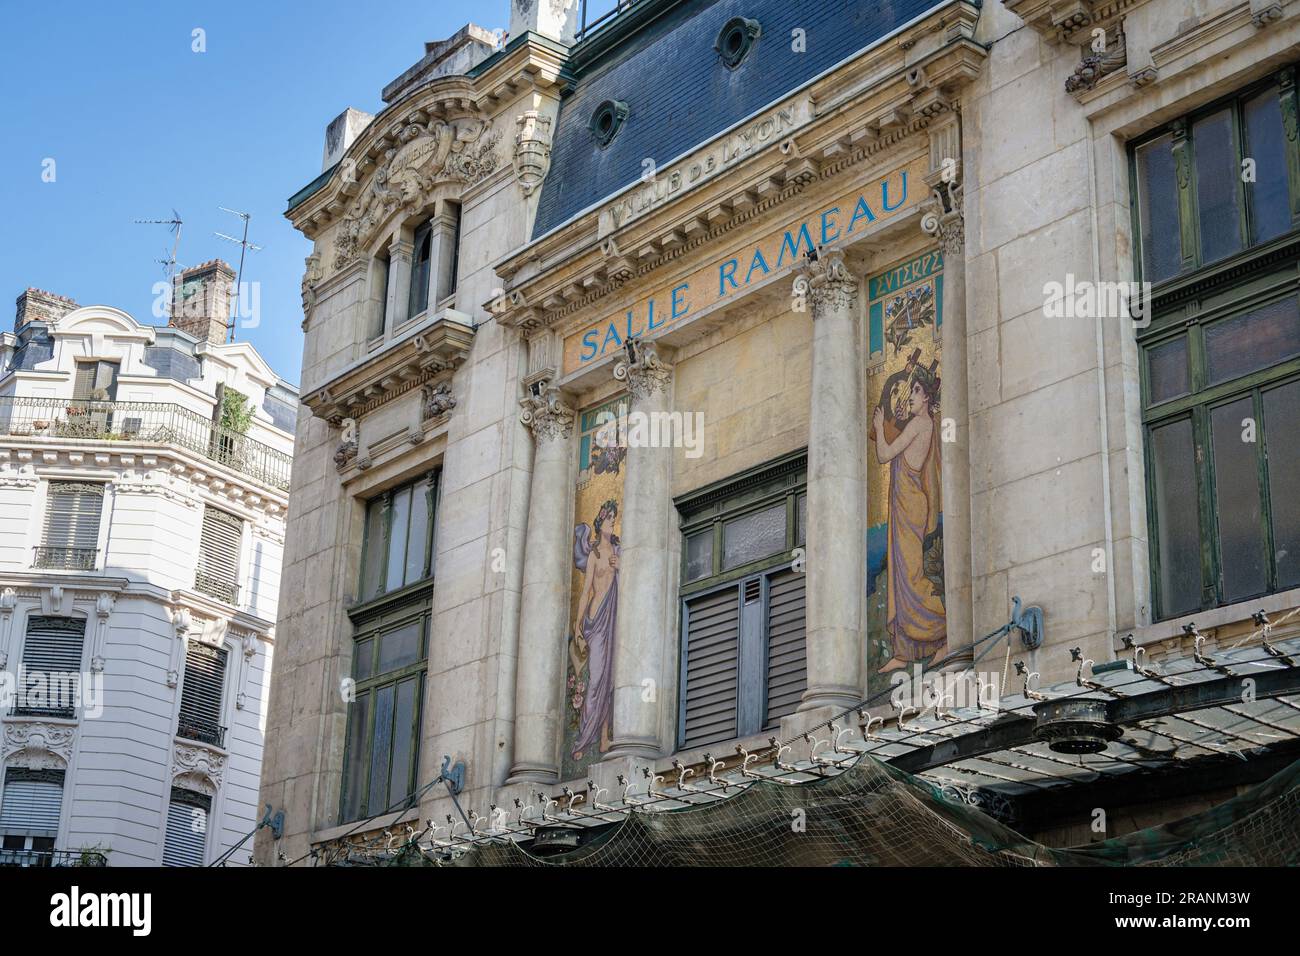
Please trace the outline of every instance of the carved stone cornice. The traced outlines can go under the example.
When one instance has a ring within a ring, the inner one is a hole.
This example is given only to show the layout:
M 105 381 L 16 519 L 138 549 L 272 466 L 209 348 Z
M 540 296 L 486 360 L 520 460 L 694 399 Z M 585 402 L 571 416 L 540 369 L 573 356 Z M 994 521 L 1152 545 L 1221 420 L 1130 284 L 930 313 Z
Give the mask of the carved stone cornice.
M 660 359 L 655 344 L 629 339 L 626 345 L 636 353 L 635 361 L 618 363 L 613 370 L 613 375 L 616 380 L 625 383 L 634 401 L 646 398 L 655 392 L 667 389 L 672 380 L 674 366 Z
M 1002 0 L 1003 6 L 1022 19 L 1051 44 L 1078 42 L 1080 33 L 1084 33 L 1096 26 L 1107 26 L 1117 18 L 1146 0 Z
M 301 401 L 316 415 L 339 428 L 348 417 L 354 420 L 414 388 L 427 384 L 435 377 L 458 367 L 469 355 L 475 331 L 469 316 L 448 308 L 430 322 L 392 345 L 349 367 L 326 384 L 304 396 Z
M 71 759 L 77 724 L 9 717 L 4 724 L 2 761 L 6 762 L 15 757 L 22 766 L 34 769 L 59 769 L 67 766 Z
M 812 314 L 814 319 L 833 311 L 849 310 L 855 307 L 860 283 L 845 265 L 843 251 L 839 249 L 821 250 L 817 257 L 804 260 L 794 281 L 794 295 L 810 298 L 812 302 Z
M 541 387 L 537 395 L 529 394 L 520 401 L 521 408 L 520 421 L 532 431 L 536 441 L 553 440 L 559 438 L 567 439 L 571 435 L 575 417 L 575 409 L 565 402 L 561 390 L 553 387 Z

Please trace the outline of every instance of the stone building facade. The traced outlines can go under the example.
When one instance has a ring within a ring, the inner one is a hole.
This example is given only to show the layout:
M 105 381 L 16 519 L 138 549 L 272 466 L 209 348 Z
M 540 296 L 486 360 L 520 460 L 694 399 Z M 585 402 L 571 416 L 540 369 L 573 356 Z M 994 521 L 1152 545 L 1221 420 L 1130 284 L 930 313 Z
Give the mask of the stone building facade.
M 1008 691 L 1014 659 L 1043 686 L 1123 658 L 1174 661 L 1226 649 L 1298 633 L 1295 490 L 1300 320 L 1292 276 L 1300 249 L 1300 163 L 1294 66 L 1300 59 L 1300 7 L 1280 0 L 1008 0 L 794 5 L 754 0 L 642 0 L 585 29 L 582 4 L 513 4 L 508 43 L 463 59 L 476 27 L 389 86 L 384 111 L 362 123 L 351 110 L 330 127 L 348 132 L 319 177 L 291 200 L 288 216 L 315 243 L 304 280 L 306 350 L 286 567 L 262 800 L 286 811 L 285 839 L 258 838 L 262 860 L 300 862 L 355 835 L 438 823 L 455 810 L 441 768 L 480 813 L 708 764 L 710 754 L 760 750 L 854 708 L 902 725 L 892 692 L 918 672 L 984 672 Z M 1225 796 L 1204 778 L 1179 784 L 1179 810 Z M 1038 827 L 1063 839 L 1074 819 L 1048 817 Z
M 174 284 L 173 326 L 146 326 L 116 308 L 78 303 L 31 288 L 19 297 L 14 332 L 0 335 L 0 516 L 0 671 L 3 738 L 0 765 L 0 866 L 86 865 L 103 859 L 109 866 L 204 865 L 219 860 L 249 835 L 263 815 L 257 802 L 296 414 L 296 389 L 280 380 L 249 343 L 224 344 L 228 309 L 210 313 L 196 303 L 224 303 L 229 289 L 207 287 L 234 278 L 227 265 L 215 261 L 185 272 Z M 184 332 L 184 327 L 212 328 L 211 340 Z M 229 863 L 247 865 L 248 846 Z

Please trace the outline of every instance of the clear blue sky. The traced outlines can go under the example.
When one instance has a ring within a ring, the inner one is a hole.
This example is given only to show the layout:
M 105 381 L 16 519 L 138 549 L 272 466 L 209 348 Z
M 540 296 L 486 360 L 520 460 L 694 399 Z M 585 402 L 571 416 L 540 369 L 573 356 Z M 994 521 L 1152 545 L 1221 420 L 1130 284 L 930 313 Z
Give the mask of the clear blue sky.
M 239 235 L 240 221 L 217 208 L 223 205 L 252 212 L 250 239 L 265 248 L 246 258 L 244 278 L 261 283 L 261 326 L 237 331 L 237 338 L 251 342 L 284 379 L 298 383 L 302 350 L 300 280 L 310 245 L 283 217 L 287 198 L 319 173 L 325 125 L 348 105 L 377 113 L 382 87 L 422 57 L 424 41 L 445 38 L 470 20 L 488 29 L 506 28 L 509 0 L 405 0 L 379 5 L 333 0 L 298 2 L 233 0 L 34 3 L 0 0 L 0 88 L 3 92 L 4 147 L 0 151 L 0 191 L 9 226 L 0 235 L 0 328 L 12 328 L 12 302 L 28 285 L 69 296 L 82 304 L 111 304 L 150 324 L 165 321 L 152 317 L 153 285 L 164 278 L 162 259 L 172 243 L 166 227 L 133 224 L 136 218 L 170 218 L 176 208 L 185 222 L 177 260 L 190 266 L 219 256 L 236 265 L 240 249 L 213 236 L 214 230 Z M 191 51 L 193 29 L 206 30 L 206 53 Z M 43 160 L 55 159 L 55 182 L 42 182 Z

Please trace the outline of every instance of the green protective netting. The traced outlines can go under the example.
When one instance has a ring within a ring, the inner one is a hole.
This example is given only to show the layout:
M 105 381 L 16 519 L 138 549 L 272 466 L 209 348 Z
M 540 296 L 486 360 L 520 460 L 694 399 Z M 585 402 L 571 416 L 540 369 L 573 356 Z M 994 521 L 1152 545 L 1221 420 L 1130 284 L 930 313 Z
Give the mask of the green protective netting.
M 1029 840 L 939 787 L 866 756 L 838 775 L 794 785 L 757 780 L 729 798 L 682 809 L 634 812 L 582 848 L 560 855 L 537 857 L 514 842 L 500 841 L 457 853 L 449 865 L 466 866 L 965 866 L 1145 866 L 1300 865 L 1300 760 L 1255 788 L 1203 814 L 1080 848 L 1054 849 Z M 412 845 L 388 857 L 388 865 L 422 865 L 433 861 Z

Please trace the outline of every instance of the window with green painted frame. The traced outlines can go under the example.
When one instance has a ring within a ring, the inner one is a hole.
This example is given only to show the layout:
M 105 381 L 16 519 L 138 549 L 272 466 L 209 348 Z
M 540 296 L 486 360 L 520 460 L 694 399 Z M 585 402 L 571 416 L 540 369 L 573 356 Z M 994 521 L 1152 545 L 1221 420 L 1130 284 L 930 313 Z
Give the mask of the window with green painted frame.
M 806 453 L 796 453 L 677 499 L 682 534 L 681 641 L 678 706 L 678 747 L 683 748 L 755 734 L 772 727 L 798 706 L 806 686 L 804 574 L 794 567 L 795 549 L 804 544 L 806 521 Z
M 1143 280 L 1159 285 L 1265 246 L 1292 232 L 1300 218 L 1300 143 L 1297 136 L 1297 98 L 1293 67 L 1153 131 L 1131 144 L 1134 233 L 1141 251 L 1137 264 Z
M 1163 620 L 1300 586 L 1300 378 L 1300 306 L 1294 278 L 1300 263 L 1300 148 L 1295 135 L 1298 108 L 1292 68 L 1169 124 L 1133 144 L 1134 219 L 1140 274 L 1154 284 L 1150 324 L 1139 333 L 1154 620 Z
M 428 600 L 403 602 L 355 617 L 353 667 L 354 695 L 349 705 L 341 796 L 341 822 L 363 819 L 409 806 L 418 784 L 420 727 L 431 613 Z
M 385 492 L 367 502 L 361 566 L 360 601 L 365 602 L 428 578 L 433 574 L 433 549 L 438 488 L 438 473 L 432 472 L 417 481 Z

